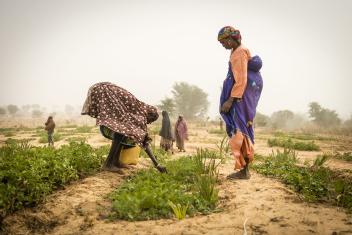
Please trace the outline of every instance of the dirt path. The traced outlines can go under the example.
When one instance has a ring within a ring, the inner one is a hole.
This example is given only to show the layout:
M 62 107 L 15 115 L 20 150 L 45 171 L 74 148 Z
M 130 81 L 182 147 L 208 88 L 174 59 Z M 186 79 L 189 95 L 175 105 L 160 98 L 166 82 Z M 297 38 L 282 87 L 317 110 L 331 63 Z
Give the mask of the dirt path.
M 51 195 L 43 205 L 34 209 L 27 209 L 7 218 L 5 222 L 14 234 L 30 234 L 31 230 L 35 234 L 127 234 L 243 234 L 243 225 L 246 220 L 246 229 L 249 234 L 331 234 L 335 233 L 340 234 L 352 234 L 352 217 L 339 208 L 320 204 L 308 204 L 301 201 L 297 195 L 275 180 L 253 173 L 252 178 L 248 180 L 232 181 L 226 179 L 226 175 L 232 172 L 232 161 L 221 166 L 220 173 L 221 183 L 219 187 L 220 203 L 221 212 L 208 215 L 201 215 L 181 221 L 170 219 L 164 220 L 135 222 L 117 221 L 110 222 L 106 217 L 109 211 L 110 203 L 106 195 L 119 185 L 124 177 L 115 173 L 103 172 L 67 186 L 66 188 Z M 144 167 L 149 163 L 144 158 L 138 168 Z

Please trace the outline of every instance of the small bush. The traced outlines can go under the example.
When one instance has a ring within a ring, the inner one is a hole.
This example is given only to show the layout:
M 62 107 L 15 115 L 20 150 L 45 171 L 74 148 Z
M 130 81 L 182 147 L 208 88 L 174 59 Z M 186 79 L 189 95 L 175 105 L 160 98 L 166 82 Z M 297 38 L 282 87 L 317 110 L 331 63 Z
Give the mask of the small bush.
M 290 138 L 287 139 L 283 138 L 271 138 L 273 139 L 268 139 L 268 142 L 267 142 L 270 147 L 277 146 L 291 149 L 309 151 L 318 151 L 320 150 L 319 146 L 314 143 L 314 141 L 309 142 L 295 141 L 294 141 Z
M 303 195 L 303 198 L 308 201 L 323 201 L 332 203 L 336 205 L 344 207 L 351 211 L 352 211 L 352 180 L 340 175 L 336 172 L 324 167 L 323 166 L 327 159 L 323 157 L 318 159 L 311 167 L 303 167 L 297 166 L 297 159 L 295 151 L 285 149 L 283 152 L 278 151 L 265 158 L 258 160 L 260 161 L 251 167 L 262 174 L 280 179 L 285 183 L 291 186 L 294 190 Z
M 25 141 L 21 143 L 13 143 L 0 147 L 0 220 L 9 213 L 21 208 L 36 205 L 55 189 L 71 181 L 95 172 L 99 170 L 104 159 L 102 150 L 96 150 L 87 144 L 83 143 L 71 143 L 56 149 L 49 147 L 32 147 Z

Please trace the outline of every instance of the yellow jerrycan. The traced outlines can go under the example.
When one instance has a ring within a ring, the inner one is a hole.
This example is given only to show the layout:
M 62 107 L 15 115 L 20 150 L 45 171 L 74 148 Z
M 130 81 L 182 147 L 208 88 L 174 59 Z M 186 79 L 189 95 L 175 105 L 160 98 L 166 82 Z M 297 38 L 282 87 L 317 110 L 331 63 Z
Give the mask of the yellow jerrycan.
M 126 148 L 126 146 L 123 146 L 123 149 L 121 150 L 120 157 L 119 159 L 120 163 L 128 165 L 135 165 L 138 163 L 141 149 L 138 145 L 136 145 L 133 147 Z

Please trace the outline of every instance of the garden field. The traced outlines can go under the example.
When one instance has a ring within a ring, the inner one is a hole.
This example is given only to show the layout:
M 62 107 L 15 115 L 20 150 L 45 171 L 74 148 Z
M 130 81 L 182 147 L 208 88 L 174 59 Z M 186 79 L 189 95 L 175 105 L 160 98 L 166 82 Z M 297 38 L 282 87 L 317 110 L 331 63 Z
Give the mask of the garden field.
M 216 122 L 189 122 L 189 139 L 186 143 L 186 152 L 170 154 L 159 149 L 160 138 L 157 134 L 161 123 L 156 123 L 149 126 L 154 150 L 158 158 L 168 169 L 168 174 L 161 174 L 151 167 L 151 161 L 142 154 L 137 165 L 118 174 L 101 170 L 101 165 L 109 150 L 109 141 L 103 138 L 92 120 L 83 118 L 75 120 L 56 120 L 55 138 L 55 148 L 46 147 L 46 135 L 39 120 L 0 120 L 0 211 L 1 227 L 0 234 L 352 234 L 352 136 L 335 133 L 312 133 L 303 131 L 287 132 L 260 128 L 256 129 L 255 160 L 250 168 L 252 177 L 248 180 L 229 180 L 225 177 L 233 171 L 233 161 L 227 146 L 227 138 Z

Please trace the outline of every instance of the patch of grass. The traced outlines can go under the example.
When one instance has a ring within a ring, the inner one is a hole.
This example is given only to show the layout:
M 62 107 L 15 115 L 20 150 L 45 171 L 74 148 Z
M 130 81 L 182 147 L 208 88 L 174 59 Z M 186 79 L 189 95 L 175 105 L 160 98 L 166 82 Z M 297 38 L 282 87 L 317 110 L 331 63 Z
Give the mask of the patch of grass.
M 270 147 L 277 146 L 291 149 L 309 151 L 319 151 L 320 149 L 318 145 L 314 143 L 314 141 L 309 142 L 295 141 L 290 138 L 286 139 L 287 138 L 272 138 L 267 140 L 267 142 Z
M 275 177 L 292 187 L 295 191 L 301 194 L 305 200 L 312 202 L 323 201 L 331 203 L 335 205 L 344 207 L 351 211 L 352 211 L 352 180 L 340 175 L 336 172 L 324 167 L 324 163 L 329 159 L 325 157 L 321 157 L 308 167 L 301 167 L 296 165 L 298 162 L 296 153 L 294 151 L 285 149 L 282 153 L 281 151 L 274 152 L 269 156 L 260 160 L 260 161 L 252 166 L 256 171 L 267 176 Z
M 226 130 L 215 129 L 212 129 L 208 130 L 208 133 L 211 134 L 224 135 L 225 131 Z
M 87 140 L 87 138 L 85 137 L 77 136 L 73 136 L 75 137 L 70 137 L 66 139 L 65 140 L 69 142 L 86 142 Z
M 28 143 L 30 141 L 35 140 L 35 138 L 17 139 L 8 138 L 5 142 L 5 144 L 11 145 L 13 144 L 17 144 Z
M 90 174 L 97 172 L 100 168 L 104 159 L 102 149 L 95 150 L 90 145 L 83 143 L 71 143 L 68 145 L 64 145 L 57 149 L 49 147 L 33 147 L 25 142 L 8 144 L 0 148 L 0 220 L 8 214 L 24 207 L 33 206 L 43 201 L 46 196 L 56 189 L 71 181 Z
M 226 134 L 222 139 L 217 145 L 219 153 L 220 159 L 222 159 L 222 161 L 225 161 L 226 154 L 229 152 L 229 146 L 228 137 Z
M 40 139 L 39 137 L 39 143 L 48 143 L 48 137 L 47 132 L 43 131 L 41 131 L 39 135 Z M 61 133 L 57 132 L 54 132 L 53 137 L 53 141 L 55 142 L 59 141 L 63 139 L 63 135 L 62 137 Z
M 274 132 L 274 136 L 277 137 L 285 138 L 289 138 L 301 140 L 311 140 L 328 141 L 335 141 L 339 139 L 337 139 L 332 137 L 328 137 L 320 136 L 309 133 L 293 133 L 291 132 L 287 133 L 280 131 L 276 131 L 278 132 Z
M 78 128 L 77 126 L 75 132 L 78 133 L 91 133 L 93 128 L 93 126 L 79 126 Z
M 174 216 L 184 217 L 186 214 L 191 216 L 197 213 L 209 213 L 215 209 L 218 198 L 218 192 L 215 187 L 217 176 L 216 164 L 214 159 L 208 159 L 204 152 L 194 156 L 183 157 L 179 159 L 165 162 L 168 172 L 167 174 L 161 174 L 154 169 L 143 170 L 131 177 L 125 182 L 115 191 L 110 196 L 113 201 L 113 208 L 111 216 L 112 219 L 121 219 L 133 221 L 136 220 L 144 220 L 164 218 L 170 218 Z M 171 209 L 169 201 L 176 205 L 176 213 L 172 207 Z
M 346 161 L 351 161 L 352 163 L 352 152 L 345 152 L 343 153 L 337 152 L 333 153 L 325 153 L 321 156 L 326 156 L 326 157 L 334 159 L 338 159 Z
M 3 133 L 5 137 L 11 137 L 15 136 L 14 132 L 8 131 L 9 132 L 5 132 Z
M 70 124 L 62 126 L 62 128 L 75 128 L 78 126 L 74 124 Z

